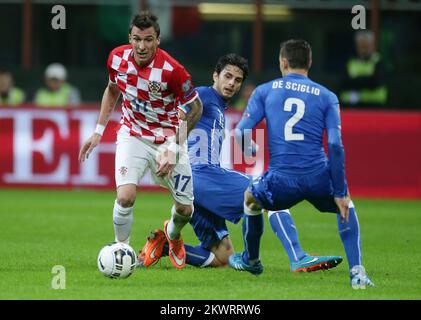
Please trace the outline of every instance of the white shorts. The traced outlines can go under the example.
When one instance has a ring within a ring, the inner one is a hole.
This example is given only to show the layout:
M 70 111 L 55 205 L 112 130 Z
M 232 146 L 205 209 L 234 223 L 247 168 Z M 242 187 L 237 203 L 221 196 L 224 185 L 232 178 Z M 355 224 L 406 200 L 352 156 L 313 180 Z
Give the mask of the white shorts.
M 117 134 L 115 162 L 115 179 L 117 188 L 122 185 L 129 184 L 133 184 L 138 185 L 140 181 L 145 174 L 147 169 L 149 169 L 154 180 L 158 184 L 169 189 L 174 199 L 178 202 L 185 205 L 190 205 L 194 203 L 192 173 L 187 150 L 187 143 L 180 147 L 179 157 L 170 176 L 160 177 L 156 176 L 157 166 L 156 157 L 167 147 L 167 143 L 159 145 L 148 141 L 140 137 L 131 136 L 126 127 L 122 126 Z

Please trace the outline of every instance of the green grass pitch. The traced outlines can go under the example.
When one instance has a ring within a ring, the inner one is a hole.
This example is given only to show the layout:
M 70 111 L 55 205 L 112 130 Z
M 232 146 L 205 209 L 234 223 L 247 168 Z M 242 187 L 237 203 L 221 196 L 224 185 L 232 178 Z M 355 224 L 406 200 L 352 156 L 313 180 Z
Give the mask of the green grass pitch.
M 161 299 L 165 300 L 186 299 L 236 300 L 263 299 L 421 299 L 421 201 L 406 201 L 354 199 L 359 217 L 362 233 L 363 262 L 376 287 L 365 290 L 352 290 L 349 284 L 347 261 L 343 262 L 335 269 L 310 273 L 290 273 L 286 254 L 265 218 L 265 230 L 262 240 L 261 258 L 266 270 L 258 277 L 227 268 L 219 269 L 186 267 L 182 270 L 173 269 L 168 258 L 148 269 L 137 269 L 131 277 L 123 280 L 112 280 L 102 276 L 97 269 L 96 258 L 101 247 L 113 241 L 112 209 L 114 198 L 114 192 L 75 191 L 14 190 L 0 189 L 0 299 Z M 292 211 L 303 247 L 308 253 L 345 255 L 337 231 L 335 215 L 318 213 L 306 202 L 293 207 Z M 162 222 L 169 217 L 171 202 L 169 194 L 140 192 L 136 202 L 131 242 L 132 247 L 137 250 L 143 246 L 149 230 L 162 226 Z M 52 268 L 57 265 L 64 266 L 66 274 L 65 289 L 58 290 L 52 288 L 53 277 Z M 242 250 L 241 225 L 229 225 L 236 252 Z M 198 244 L 190 225 L 183 230 L 185 243 Z

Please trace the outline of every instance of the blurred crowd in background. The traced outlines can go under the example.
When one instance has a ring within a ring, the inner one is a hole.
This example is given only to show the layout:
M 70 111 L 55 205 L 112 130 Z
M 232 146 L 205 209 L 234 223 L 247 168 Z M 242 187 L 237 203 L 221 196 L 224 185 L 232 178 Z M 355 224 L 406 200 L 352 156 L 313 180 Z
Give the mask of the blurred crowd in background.
M 235 52 L 249 59 L 252 74 L 243 86 L 241 94 L 231 103 L 235 109 L 242 110 L 246 107 L 248 98 L 256 86 L 280 75 L 277 60 L 280 42 L 292 38 L 306 39 L 313 47 L 313 65 L 310 71 L 310 78 L 325 85 L 337 94 L 344 108 L 396 109 L 400 110 L 421 109 L 421 98 L 418 93 L 421 86 L 421 0 L 372 0 L 360 1 L 367 9 L 367 29 L 358 31 L 351 27 L 353 1 L 343 0 L 275 0 L 269 1 L 243 0 L 220 1 L 166 0 L 90 0 L 62 1 L 66 14 L 65 29 L 54 30 L 51 25 L 53 0 L 14 1 L 0 0 L 0 36 L 2 40 L 0 54 L 0 106 L 19 106 L 23 104 L 34 104 L 41 107 L 68 107 L 100 101 L 107 81 L 106 58 L 114 47 L 128 43 L 128 26 L 133 13 L 141 9 L 148 9 L 158 16 L 161 27 L 161 47 L 179 60 L 191 72 L 195 86 L 212 85 L 211 70 L 218 57 L 229 52 Z M 256 28 L 256 6 L 261 8 L 261 28 Z M 373 21 L 371 12 L 377 4 L 378 14 Z M 260 36 L 255 36 L 260 29 Z M 255 50 L 258 44 L 260 51 Z

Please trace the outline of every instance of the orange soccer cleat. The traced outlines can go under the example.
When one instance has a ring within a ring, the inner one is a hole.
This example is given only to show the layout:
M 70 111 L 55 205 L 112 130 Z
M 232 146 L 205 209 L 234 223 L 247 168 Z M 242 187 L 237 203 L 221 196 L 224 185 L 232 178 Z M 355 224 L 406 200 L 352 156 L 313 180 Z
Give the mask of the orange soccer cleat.
M 162 256 L 164 247 L 166 242 L 167 242 L 167 238 L 165 234 L 162 230 L 157 229 L 152 231 L 148 237 L 146 243 L 142 249 L 139 255 L 138 260 L 144 267 L 148 267 L 156 263 Z
M 181 237 L 179 239 L 175 239 L 171 240 L 168 235 L 167 231 L 167 227 L 169 222 L 169 220 L 168 220 L 164 222 L 164 232 L 169 245 L 169 250 L 168 254 L 170 258 L 170 260 L 174 267 L 178 269 L 182 269 L 184 267 L 186 260 L 186 252 L 184 247 L 184 243 Z

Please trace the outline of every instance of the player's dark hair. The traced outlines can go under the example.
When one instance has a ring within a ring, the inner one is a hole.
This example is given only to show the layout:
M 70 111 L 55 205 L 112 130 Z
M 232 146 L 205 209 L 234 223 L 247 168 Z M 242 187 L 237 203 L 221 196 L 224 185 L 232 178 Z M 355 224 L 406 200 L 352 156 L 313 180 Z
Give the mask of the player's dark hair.
M 290 68 L 295 69 L 303 69 L 308 70 L 310 67 L 312 53 L 311 48 L 308 42 L 304 40 L 292 39 L 281 43 L 280 48 L 280 56 L 287 59 L 289 64 Z
M 233 53 L 229 53 L 219 58 L 215 67 L 215 72 L 219 75 L 222 70 L 224 69 L 226 65 L 232 65 L 236 66 L 243 71 L 243 82 L 247 77 L 249 73 L 248 60 L 241 56 L 237 54 Z
M 153 27 L 158 37 L 160 36 L 160 27 L 158 23 L 158 18 L 154 15 L 148 11 L 141 11 L 141 12 L 135 15 L 132 20 L 130 24 L 129 31 L 129 35 L 131 32 L 133 27 L 135 26 L 141 30 L 147 29 L 148 28 Z

